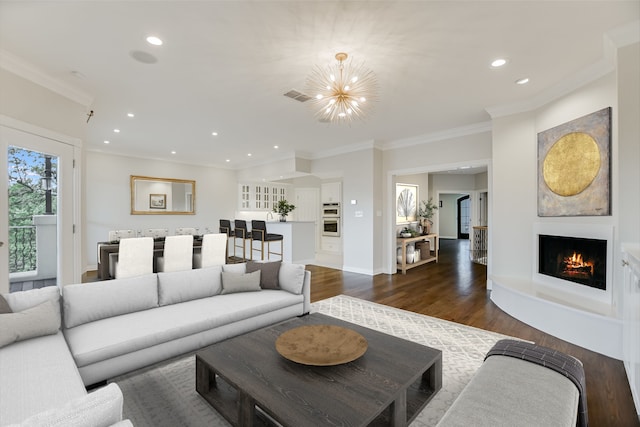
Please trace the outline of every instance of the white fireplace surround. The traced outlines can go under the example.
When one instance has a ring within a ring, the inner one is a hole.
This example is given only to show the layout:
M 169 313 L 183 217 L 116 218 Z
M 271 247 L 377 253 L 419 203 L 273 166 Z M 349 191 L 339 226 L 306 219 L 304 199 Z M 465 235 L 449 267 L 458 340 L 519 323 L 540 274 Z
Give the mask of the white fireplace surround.
M 533 224 L 533 257 L 530 278 L 520 277 L 491 276 L 491 300 L 505 312 L 527 324 L 561 339 L 602 354 L 622 360 L 622 321 L 618 318 L 613 300 L 613 271 L 614 231 L 611 225 L 580 223 L 550 222 L 539 222 Z M 601 290 L 544 275 L 538 273 L 538 234 L 587 238 L 607 240 L 607 258 L 606 291 Z
M 613 227 L 606 225 L 582 224 L 550 223 L 535 223 L 533 229 L 533 251 L 532 280 L 536 292 L 547 295 L 551 299 L 563 301 L 569 305 L 606 315 L 611 313 L 612 298 L 613 244 Z M 566 280 L 539 273 L 539 235 L 545 235 L 603 240 L 607 241 L 606 268 L 606 290 L 600 290 Z

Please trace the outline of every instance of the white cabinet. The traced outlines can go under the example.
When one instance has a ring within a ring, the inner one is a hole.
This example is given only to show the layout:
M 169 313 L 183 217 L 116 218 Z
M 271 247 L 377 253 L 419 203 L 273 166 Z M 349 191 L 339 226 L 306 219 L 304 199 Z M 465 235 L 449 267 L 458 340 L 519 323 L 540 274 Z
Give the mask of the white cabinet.
M 239 185 L 239 210 L 250 210 L 271 211 L 276 203 L 280 200 L 287 199 L 288 192 L 286 185 L 279 184 L 253 183 L 243 183 Z
M 623 313 L 623 355 L 624 363 L 636 408 L 636 412 L 640 415 L 640 246 L 636 245 L 623 245 L 623 251 L 622 256 L 624 268 Z
M 342 250 L 341 243 L 341 239 L 338 237 L 322 236 L 321 241 L 321 250 L 327 252 L 340 253 Z
M 330 203 L 341 202 L 342 197 L 341 192 L 341 182 L 331 182 L 327 183 L 323 183 L 321 186 L 321 193 L 322 203 Z

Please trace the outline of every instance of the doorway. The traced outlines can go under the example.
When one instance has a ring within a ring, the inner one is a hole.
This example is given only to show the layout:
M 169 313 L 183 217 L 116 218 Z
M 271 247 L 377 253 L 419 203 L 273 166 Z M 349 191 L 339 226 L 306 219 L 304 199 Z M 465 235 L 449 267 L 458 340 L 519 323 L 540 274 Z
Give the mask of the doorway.
M 74 149 L 73 145 L 12 127 L 0 125 L 0 166 L 5 172 L 0 179 L 0 197 L 4 198 L 0 212 L 0 292 L 18 291 L 79 281 L 79 276 L 76 272 L 76 247 L 74 235 Z
M 469 194 L 457 199 L 457 233 L 458 239 L 469 239 L 469 234 L 471 215 L 471 207 L 470 198 Z

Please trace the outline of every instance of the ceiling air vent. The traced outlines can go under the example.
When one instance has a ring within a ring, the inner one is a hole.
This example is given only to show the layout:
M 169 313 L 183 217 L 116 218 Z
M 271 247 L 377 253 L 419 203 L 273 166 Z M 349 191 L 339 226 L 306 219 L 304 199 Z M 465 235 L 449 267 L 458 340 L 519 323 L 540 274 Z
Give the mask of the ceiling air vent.
M 291 90 L 284 94 L 284 96 L 291 98 L 300 102 L 305 102 L 311 99 L 311 97 L 295 89 L 291 89 Z

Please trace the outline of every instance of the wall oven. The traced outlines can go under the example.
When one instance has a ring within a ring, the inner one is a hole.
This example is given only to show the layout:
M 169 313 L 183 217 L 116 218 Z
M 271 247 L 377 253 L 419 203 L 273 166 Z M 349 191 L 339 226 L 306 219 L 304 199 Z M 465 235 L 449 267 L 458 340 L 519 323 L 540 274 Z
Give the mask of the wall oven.
M 327 236 L 340 237 L 340 218 L 334 217 L 336 218 L 330 218 L 324 217 L 326 218 L 322 218 L 322 235 Z
M 338 218 L 341 216 L 340 213 L 340 204 L 338 203 L 325 203 L 323 204 L 322 217 L 325 218 Z

